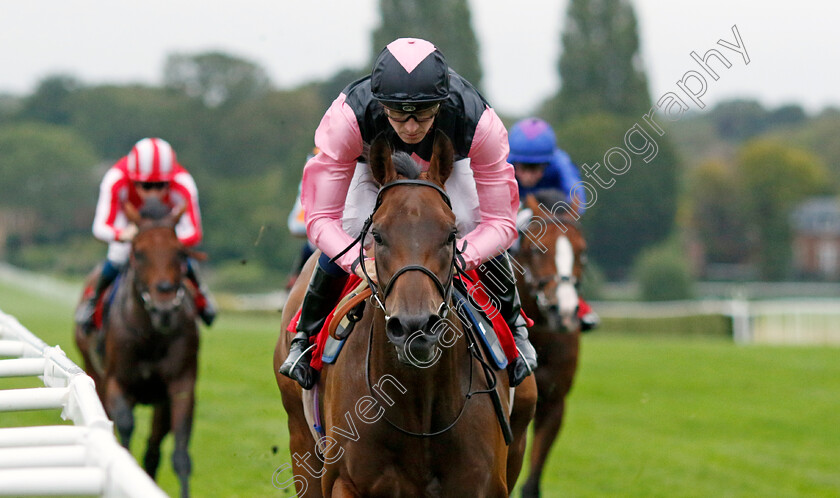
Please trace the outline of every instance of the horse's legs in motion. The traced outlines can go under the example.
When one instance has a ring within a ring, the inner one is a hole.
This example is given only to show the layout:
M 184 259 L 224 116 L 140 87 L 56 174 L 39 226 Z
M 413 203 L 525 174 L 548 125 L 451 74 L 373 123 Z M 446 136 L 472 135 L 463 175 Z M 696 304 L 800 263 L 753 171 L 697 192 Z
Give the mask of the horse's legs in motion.
M 509 448 L 506 471 L 507 477 L 508 493 L 512 492 L 521 471 L 522 464 L 525 454 L 527 440 L 528 428 L 533 417 L 537 398 L 537 385 L 534 377 L 530 376 L 516 388 L 510 418 L 511 427 L 514 438 Z
M 149 475 L 154 479 L 160 462 L 160 449 L 161 443 L 166 434 L 170 431 L 171 416 L 170 411 L 170 404 L 168 400 L 160 404 L 155 405 L 151 433 L 149 437 L 144 458 L 144 468 Z
M 131 438 L 134 428 L 133 403 L 130 403 L 124 394 L 116 379 L 112 378 L 108 380 L 105 391 L 106 402 L 105 407 L 108 414 L 115 424 L 119 435 L 121 444 L 128 450 Z
M 528 478 L 523 487 L 522 494 L 524 498 L 540 497 L 540 478 L 551 447 L 562 425 L 565 403 L 565 398 L 561 395 L 559 399 L 539 400 L 534 420 L 534 434 L 530 459 L 530 472 Z
M 169 394 L 171 406 L 171 428 L 174 434 L 175 442 L 172 458 L 173 468 L 179 479 L 181 487 L 181 498 L 189 497 L 189 477 L 191 473 L 191 461 L 188 451 L 188 447 L 192 426 L 194 403 L 194 379 L 183 379 L 172 383 L 169 387 Z

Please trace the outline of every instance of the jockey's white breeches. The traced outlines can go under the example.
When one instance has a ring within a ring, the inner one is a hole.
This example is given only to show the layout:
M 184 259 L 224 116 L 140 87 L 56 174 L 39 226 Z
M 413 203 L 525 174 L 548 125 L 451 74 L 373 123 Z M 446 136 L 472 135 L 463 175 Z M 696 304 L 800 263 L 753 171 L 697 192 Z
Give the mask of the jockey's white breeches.
M 456 224 L 461 238 L 472 231 L 480 223 L 479 201 L 475 183 L 470 165 L 469 158 L 454 162 L 453 170 L 445 184 L 445 189 L 449 196 L 456 219 Z M 343 229 L 353 237 L 357 237 L 360 233 L 365 221 L 370 215 L 374 209 L 379 188 L 377 183 L 373 180 L 369 165 L 364 163 L 357 163 L 356 169 L 347 194 L 342 220 Z
M 107 259 L 116 267 L 121 267 L 127 263 L 128 261 L 131 249 L 131 243 L 129 242 L 114 241 L 109 243 L 107 255 Z

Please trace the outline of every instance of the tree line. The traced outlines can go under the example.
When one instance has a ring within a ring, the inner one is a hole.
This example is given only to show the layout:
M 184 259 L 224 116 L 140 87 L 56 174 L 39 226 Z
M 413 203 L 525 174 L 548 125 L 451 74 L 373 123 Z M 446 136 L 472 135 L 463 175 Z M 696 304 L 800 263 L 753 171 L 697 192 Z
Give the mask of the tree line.
M 199 187 L 205 234 L 204 246 L 218 283 L 233 289 L 279 288 L 302 243 L 286 230 L 286 218 L 295 198 L 304 159 L 313 146 L 313 133 L 324 111 L 346 84 L 368 73 L 368 67 L 340 69 L 333 77 L 291 89 L 276 89 L 262 67 L 248 60 L 220 52 L 170 54 L 162 70 L 161 85 L 100 85 L 83 83 L 71 75 L 57 74 L 44 78 L 28 96 L 0 96 L 0 258 L 41 270 L 83 273 L 104 256 L 104 248 L 89 234 L 98 185 L 104 171 L 144 136 L 161 136 L 173 145 L 182 164 L 193 174 Z M 836 110 L 810 117 L 796 104 L 768 110 L 753 101 L 734 101 L 671 125 L 657 143 L 657 155 L 649 163 L 630 153 L 635 165 L 604 190 L 582 220 L 590 243 L 590 260 L 610 278 L 626 278 L 643 252 L 690 233 L 705 241 L 710 260 L 756 263 L 765 278 L 785 278 L 790 254 L 786 212 L 804 197 L 836 191 L 840 151 L 832 140 L 840 123 Z M 570 0 L 558 42 L 563 47 L 557 67 L 562 84 L 534 113 L 554 124 L 560 144 L 578 165 L 604 163 L 606 151 L 625 143 L 625 136 L 653 106 L 639 55 L 637 21 L 628 0 Z M 473 32 L 467 0 L 380 0 L 381 26 L 374 31 L 372 60 L 383 46 L 400 35 L 427 38 L 439 46 L 454 69 L 481 88 L 480 48 Z M 501 116 L 507 125 L 524 116 Z

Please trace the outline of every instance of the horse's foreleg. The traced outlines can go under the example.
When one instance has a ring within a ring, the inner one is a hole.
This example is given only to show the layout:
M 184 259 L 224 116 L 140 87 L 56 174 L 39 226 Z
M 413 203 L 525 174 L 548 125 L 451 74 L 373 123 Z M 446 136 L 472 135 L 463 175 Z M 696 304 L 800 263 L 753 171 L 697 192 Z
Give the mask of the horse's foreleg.
M 527 498 L 540 496 L 540 479 L 552 445 L 558 434 L 562 424 L 565 405 L 565 398 L 561 396 L 552 400 L 540 402 L 534 420 L 534 434 L 530 456 L 530 472 L 528 478 L 523 487 L 523 497 Z
M 292 468 L 295 478 L 295 488 L 297 496 L 314 498 L 323 496 L 321 479 L 324 474 L 323 463 L 318 457 L 315 443 L 302 416 L 296 418 L 294 412 L 289 412 L 289 427 L 290 441 L 289 446 L 292 459 Z
M 181 498 L 189 497 L 189 477 L 191 473 L 191 461 L 188 450 L 191 433 L 195 398 L 194 396 L 195 378 L 188 378 L 173 383 L 169 386 L 171 425 L 175 441 L 172 459 L 173 468 L 179 479 L 181 488 Z
M 527 378 L 516 388 L 510 418 L 511 429 L 513 434 L 513 440 L 508 450 L 506 470 L 508 493 L 512 492 L 520 473 L 526 450 L 528 428 L 534 416 L 537 399 L 537 386 L 533 375 Z
M 357 498 L 361 496 L 356 490 L 352 483 L 341 477 L 340 477 L 333 482 L 330 496 L 333 498 Z
M 134 428 L 133 405 L 126 397 L 115 378 L 110 378 L 107 382 L 105 390 L 105 407 L 108 414 L 115 424 L 120 438 L 121 444 L 128 450 L 131 438 Z
M 160 462 L 160 446 L 163 439 L 170 430 L 171 417 L 169 401 L 155 405 L 151 432 L 148 441 L 145 455 L 144 456 L 144 468 L 149 475 L 154 479 Z

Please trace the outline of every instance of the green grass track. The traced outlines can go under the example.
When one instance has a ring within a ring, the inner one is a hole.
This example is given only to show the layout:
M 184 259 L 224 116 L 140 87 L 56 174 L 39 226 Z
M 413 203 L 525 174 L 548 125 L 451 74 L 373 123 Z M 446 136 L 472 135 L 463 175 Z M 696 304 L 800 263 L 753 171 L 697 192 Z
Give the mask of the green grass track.
M 679 322 L 669 322 L 675 333 L 632 334 L 609 325 L 583 338 L 580 369 L 569 402 L 562 435 L 556 443 L 543 482 L 544 497 L 586 497 L 615 496 L 666 497 L 840 496 L 840 348 L 808 347 L 737 346 L 719 333 L 680 335 Z M 289 461 L 285 417 L 272 374 L 272 353 L 280 322 L 280 313 L 222 313 L 212 329 L 202 329 L 197 411 L 191 446 L 193 461 L 192 489 L 195 497 L 265 497 L 290 495 L 272 487 L 272 471 Z M 80 360 L 71 338 L 72 306 L 0 283 L 0 310 L 19 318 L 20 322 L 50 345 L 59 344 L 75 362 Z M 0 413 L 0 427 L 57 423 L 58 411 Z M 168 494 L 175 496 L 179 489 L 170 464 L 172 441 L 168 437 L 158 481 Z M 132 453 L 142 455 L 149 424 L 150 409 L 138 409 Z M 40 383 L 17 379 L 0 379 L 1 387 L 34 387 Z

